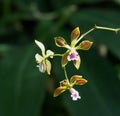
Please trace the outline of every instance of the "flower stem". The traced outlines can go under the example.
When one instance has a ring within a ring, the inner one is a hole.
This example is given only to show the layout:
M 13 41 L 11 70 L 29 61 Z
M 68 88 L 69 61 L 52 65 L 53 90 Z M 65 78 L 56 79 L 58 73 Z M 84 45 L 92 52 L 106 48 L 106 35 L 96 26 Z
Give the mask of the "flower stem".
M 77 40 L 76 44 L 84 37 L 94 30 L 96 29 L 94 28 L 91 29 L 85 33 L 81 35 L 79 39 Z
M 67 68 L 63 67 L 66 80 L 67 80 L 68 84 L 70 84 L 67 74 L 66 69 Z
M 63 56 L 63 54 L 55 54 L 52 56 Z
M 120 28 L 113 28 L 103 27 L 95 25 L 94 28 L 93 28 L 89 30 L 85 33 L 80 36 L 80 37 L 76 42 L 76 44 L 84 37 L 96 29 L 103 30 L 113 31 L 117 33 L 119 30 L 120 32 Z
M 93 28 L 97 29 L 106 30 L 113 31 L 117 33 L 119 30 L 120 32 L 120 28 L 113 28 L 103 27 L 95 25 L 95 27 Z
M 52 55 L 51 55 L 47 57 L 46 58 L 46 59 L 50 57 L 59 56 L 63 56 L 63 54 L 54 54 Z

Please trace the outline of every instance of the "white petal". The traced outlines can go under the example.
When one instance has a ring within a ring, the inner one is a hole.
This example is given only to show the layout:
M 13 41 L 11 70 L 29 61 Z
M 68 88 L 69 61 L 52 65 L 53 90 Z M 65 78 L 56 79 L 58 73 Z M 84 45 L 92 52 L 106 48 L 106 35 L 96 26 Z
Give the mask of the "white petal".
M 42 51 L 42 55 L 45 56 L 45 48 L 44 44 L 36 40 L 35 41 L 35 42 L 41 50 Z
M 53 58 L 54 52 L 50 50 L 47 50 L 46 53 L 46 57 L 52 56 L 49 58 Z
M 43 73 L 46 71 L 46 67 L 45 62 L 41 62 L 39 65 L 39 71 Z
M 43 57 L 37 53 L 35 56 L 36 62 L 39 63 L 43 60 Z
M 51 62 L 48 60 L 46 60 L 46 69 L 48 74 L 50 75 L 51 71 Z
M 71 94 L 72 100 L 75 101 L 78 99 L 81 99 L 80 95 L 79 97 L 79 92 L 74 89 L 75 88 L 70 88 L 69 90 Z

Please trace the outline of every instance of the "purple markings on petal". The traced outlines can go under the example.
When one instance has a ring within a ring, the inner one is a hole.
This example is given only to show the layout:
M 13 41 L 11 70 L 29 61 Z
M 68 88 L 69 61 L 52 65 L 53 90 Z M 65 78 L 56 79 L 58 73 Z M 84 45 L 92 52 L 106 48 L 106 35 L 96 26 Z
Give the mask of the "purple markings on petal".
M 76 52 L 71 52 L 69 56 L 67 57 L 68 61 L 71 61 L 72 59 L 72 61 L 80 59 L 79 58 L 78 53 Z
M 40 72 L 44 73 L 46 70 L 45 61 L 44 63 L 43 61 L 39 63 L 40 64 L 36 66 L 38 67 Z
M 75 88 L 70 88 L 69 90 L 71 94 L 72 100 L 75 101 L 78 99 L 81 99 L 80 95 L 79 97 L 79 92 L 74 89 Z

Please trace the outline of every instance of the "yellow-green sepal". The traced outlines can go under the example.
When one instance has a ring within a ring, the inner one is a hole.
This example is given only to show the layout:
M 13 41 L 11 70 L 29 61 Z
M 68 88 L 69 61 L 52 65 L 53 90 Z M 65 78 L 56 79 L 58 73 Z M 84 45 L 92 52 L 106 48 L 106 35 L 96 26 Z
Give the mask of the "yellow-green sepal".
M 55 37 L 54 40 L 55 38 L 55 42 L 56 46 L 61 47 L 67 47 L 68 45 L 64 38 L 59 36 L 60 37 Z
M 78 75 L 75 75 L 70 78 L 70 83 L 73 83 L 77 81 L 78 80 L 82 79 L 82 76 Z
M 74 60 L 73 62 L 74 66 L 78 69 L 80 68 L 81 60 L 80 56 L 78 54 L 78 60 Z
M 68 61 L 68 59 L 67 58 L 69 54 L 69 50 L 66 50 L 68 51 L 64 53 L 62 57 L 62 62 L 61 60 L 62 67 L 65 67 L 67 65 Z
M 92 42 L 88 40 L 85 40 L 81 42 L 76 48 L 76 50 L 89 50 L 91 47 L 93 43 L 94 42 Z
M 46 65 L 46 71 L 49 76 L 51 72 L 51 62 L 50 61 L 46 59 L 46 63 L 45 61 Z
M 56 97 L 65 91 L 66 91 L 67 87 L 65 86 L 61 86 L 57 88 L 54 92 L 53 97 Z
M 83 85 L 87 83 L 88 81 L 86 79 L 82 78 L 83 79 L 77 80 L 75 84 L 78 85 Z
M 79 75 L 75 75 L 71 77 L 70 82 L 70 83 L 74 83 L 76 85 L 83 85 L 87 83 L 87 80 L 83 78 L 81 78 L 83 77 Z
M 75 46 L 77 40 L 80 35 L 80 32 L 79 27 L 76 27 L 71 33 L 71 45 L 72 47 Z

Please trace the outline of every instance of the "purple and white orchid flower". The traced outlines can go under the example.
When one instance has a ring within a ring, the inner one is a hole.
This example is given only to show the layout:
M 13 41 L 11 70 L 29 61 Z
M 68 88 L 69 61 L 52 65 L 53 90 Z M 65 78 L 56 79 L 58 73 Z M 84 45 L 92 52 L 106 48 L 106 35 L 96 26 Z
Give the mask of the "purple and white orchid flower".
M 71 43 L 72 44 L 68 45 L 64 38 L 60 37 L 55 37 L 55 43 L 58 47 L 62 47 L 67 49 L 67 51 L 63 54 L 62 59 L 62 67 L 65 67 L 67 65 L 68 61 L 73 61 L 74 66 L 78 69 L 79 69 L 81 61 L 80 57 L 77 51 L 78 50 L 87 50 L 91 47 L 93 42 L 89 41 L 90 40 L 86 40 L 82 41 L 79 45 L 77 45 L 79 41 L 77 40 L 79 40 L 80 32 L 79 27 L 76 27 L 71 33 Z
M 51 62 L 47 59 L 50 58 L 48 57 L 53 58 L 54 52 L 50 50 L 47 50 L 45 54 L 45 46 L 43 45 L 44 44 L 38 41 L 36 39 L 35 42 L 40 49 L 41 49 L 42 55 L 39 55 L 38 52 L 35 56 L 36 62 L 38 63 L 37 67 L 38 67 L 40 72 L 45 73 L 43 72 L 48 72 L 46 73 L 50 75 L 51 69 Z

